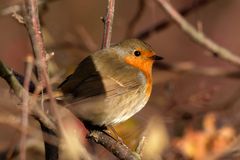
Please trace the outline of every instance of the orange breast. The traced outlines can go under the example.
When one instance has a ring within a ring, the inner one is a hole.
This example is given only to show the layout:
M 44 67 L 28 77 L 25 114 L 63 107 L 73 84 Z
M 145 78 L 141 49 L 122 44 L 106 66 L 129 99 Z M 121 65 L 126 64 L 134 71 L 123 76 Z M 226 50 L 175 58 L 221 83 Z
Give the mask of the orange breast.
M 141 59 L 130 55 L 125 57 L 125 62 L 137 68 L 144 73 L 145 76 L 147 81 L 146 82 L 146 89 L 147 87 L 146 92 L 147 96 L 150 96 L 152 88 L 152 66 L 153 62 L 154 61 L 145 59 Z

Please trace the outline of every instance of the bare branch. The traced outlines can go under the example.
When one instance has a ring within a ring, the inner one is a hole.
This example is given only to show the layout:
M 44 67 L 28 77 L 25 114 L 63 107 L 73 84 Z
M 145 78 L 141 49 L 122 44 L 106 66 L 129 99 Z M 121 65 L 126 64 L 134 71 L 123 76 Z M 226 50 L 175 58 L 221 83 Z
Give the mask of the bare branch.
M 46 52 L 41 32 L 38 11 L 37 0 L 25 0 L 25 17 L 26 27 L 29 33 L 30 38 L 31 40 L 34 53 L 36 60 L 40 82 L 41 82 L 43 86 L 46 86 L 47 92 L 50 98 L 51 108 L 52 112 L 54 115 L 58 123 L 58 125 L 61 125 L 59 115 L 57 114 L 56 103 L 54 98 L 53 93 L 48 74 L 47 70 L 46 57 Z
M 102 48 L 108 48 L 110 47 L 112 32 L 112 28 L 114 15 L 115 5 L 115 0 L 108 0 L 108 4 L 107 13 L 105 17 L 103 18 L 104 26 L 104 30 L 103 39 Z
M 22 16 L 15 12 L 13 12 L 12 15 L 12 17 L 16 19 L 20 24 L 24 24 L 25 23 Z
M 90 134 L 88 134 L 88 138 L 93 140 L 97 143 L 100 144 L 113 154 L 118 158 L 122 160 L 135 160 L 140 158 L 132 152 L 125 144 L 118 142 L 110 136 L 103 131 L 95 130 L 89 130 L 90 132 Z M 114 14 L 115 0 L 108 0 L 108 6 L 107 13 L 106 17 L 103 18 L 104 26 L 104 30 L 103 39 L 102 48 L 108 48 L 110 47 L 112 32 L 112 27 Z
M 63 128 L 60 117 L 59 115 L 56 106 L 56 102 L 54 98 L 53 93 L 48 74 L 47 70 L 46 57 L 46 52 L 41 32 L 40 27 L 39 16 L 38 11 L 37 0 L 25 0 L 24 3 L 24 15 L 26 27 L 28 31 L 31 40 L 34 53 L 35 57 L 36 57 L 37 69 L 40 82 L 42 86 L 46 86 L 47 92 L 49 96 L 50 100 L 50 108 L 54 116 L 55 119 L 56 117 L 57 126 L 60 131 L 61 134 L 63 130 Z M 58 157 L 58 146 L 54 146 L 46 142 L 45 141 L 46 159 L 57 159 Z M 58 134 L 58 132 L 54 132 L 46 126 L 40 121 L 41 125 L 43 131 L 47 131 L 47 133 L 52 134 Z
M 14 91 L 17 97 L 21 98 L 23 93 L 23 88 L 22 86 L 16 78 L 11 70 L 3 64 L 3 63 L 0 59 L 0 77 L 1 77 L 6 80 L 6 81 L 9 85 Z
M 158 23 L 151 26 L 135 35 L 135 37 L 139 38 L 140 39 L 145 39 L 151 36 L 153 33 L 161 31 L 165 29 L 172 24 L 170 20 L 166 19 L 164 19 L 158 22 Z M 214 2 L 216 0 L 198 0 L 197 3 L 191 4 L 186 6 L 179 11 L 180 14 L 184 16 L 185 16 L 199 8 L 204 6 L 210 3 L 210 2 Z
M 136 149 L 136 153 L 137 153 L 141 156 L 143 148 L 145 143 L 146 137 L 144 136 L 142 136 Z
M 23 86 L 21 85 L 13 73 L 9 68 L 5 66 L 1 60 L 0 61 L 0 77 L 2 77 L 8 84 L 12 89 L 14 92 L 16 96 L 22 100 L 22 98 L 24 90 Z M 54 125 L 52 121 L 50 121 L 48 117 L 45 115 L 43 111 L 38 108 L 38 106 L 33 104 L 34 106 L 31 111 L 31 114 L 35 117 L 39 119 L 40 119 L 40 121 L 49 128 L 55 131 L 56 131 L 55 125 Z
M 17 4 L 15 1 L 14 5 L 6 6 L 8 7 L 4 8 L 0 11 L 0 15 L 4 15 L 2 16 L 10 14 L 15 13 L 21 12 L 22 8 L 21 4 L 19 3 L 22 1 L 17 1 Z M 46 5 L 46 3 L 49 3 L 57 1 L 58 0 L 38 0 L 38 6 L 41 6 L 39 7 Z
M 24 89 L 25 89 L 23 93 L 22 116 L 22 128 L 20 144 L 20 160 L 26 160 L 26 148 L 27 132 L 28 124 L 29 106 L 29 91 L 28 93 L 30 81 L 33 67 L 33 59 L 30 55 L 28 58 L 27 56 L 26 66 L 26 70 L 24 84 Z
M 97 143 L 102 145 L 103 146 L 109 151 L 112 153 L 121 160 L 136 160 L 140 158 L 132 152 L 131 151 L 127 146 L 119 142 L 118 142 L 110 136 L 105 133 L 101 131 L 93 130 L 95 131 L 91 131 L 91 132 L 88 136 L 88 138 L 93 140 Z
M 3 64 L 1 60 L 0 61 L 0 77 L 2 77 L 8 84 L 13 90 L 16 96 L 22 100 L 23 102 L 23 97 L 25 90 L 21 84 L 19 82 L 15 76 L 12 71 L 11 71 Z M 33 103 L 32 102 L 32 107 L 30 113 L 31 115 L 41 122 L 41 124 L 42 124 L 54 132 L 58 131 L 56 129 L 56 128 L 55 124 L 51 121 L 47 115 L 41 110 L 37 104 Z
M 168 1 L 164 0 L 157 0 L 158 3 L 171 18 L 181 29 L 183 31 L 194 41 L 208 50 L 212 53 L 212 56 L 217 57 L 223 60 L 235 65 L 239 67 L 240 65 L 240 57 L 236 56 L 237 55 L 233 53 L 225 48 L 222 47 L 217 44 L 204 35 L 202 32 L 198 31 L 181 16 L 172 6 Z
M 164 70 L 177 73 L 184 74 L 199 75 L 203 76 L 216 77 L 220 77 L 237 79 L 240 78 L 240 71 L 236 70 L 237 71 L 232 71 L 224 70 L 219 68 L 213 67 L 199 67 L 194 64 L 195 63 L 189 62 L 183 62 L 172 64 L 160 62 L 154 64 L 154 68 L 157 69 Z
M 36 62 L 38 69 L 38 77 L 41 83 L 45 86 L 45 83 L 44 78 L 42 73 L 45 69 L 47 66 L 45 62 L 45 57 L 46 53 L 45 48 L 43 41 L 41 32 L 37 5 L 37 0 L 24 0 L 24 18 L 26 26 L 27 29 L 31 40 L 34 53 L 34 54 L 36 58 Z

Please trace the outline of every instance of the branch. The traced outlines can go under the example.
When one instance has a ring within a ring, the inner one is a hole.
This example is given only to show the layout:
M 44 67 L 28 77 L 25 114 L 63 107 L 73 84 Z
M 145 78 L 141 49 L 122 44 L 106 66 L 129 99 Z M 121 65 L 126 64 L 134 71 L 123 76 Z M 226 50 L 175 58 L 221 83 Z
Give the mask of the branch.
M 54 115 L 57 121 L 57 123 L 61 130 L 61 128 L 60 117 L 57 112 L 56 106 L 56 102 L 54 98 L 53 93 L 48 74 L 47 70 L 46 57 L 46 52 L 41 32 L 38 11 L 37 0 L 25 0 L 25 15 L 24 15 L 26 26 L 27 29 L 31 40 L 34 53 L 34 54 L 36 58 L 37 67 L 38 69 L 39 79 L 43 86 L 46 86 L 47 92 L 50 98 L 51 108 L 52 112 Z
M 22 100 L 23 96 L 24 89 L 22 85 L 23 84 L 20 84 L 18 79 L 17 79 L 12 71 L 7 67 L 6 67 L 4 63 L 0 60 L 0 77 L 2 77 L 8 84 L 14 92 L 17 97 Z M 43 111 L 39 109 L 37 105 L 34 105 L 31 111 L 31 114 L 35 117 L 39 119 L 43 124 L 49 128 L 54 131 L 56 131 L 56 128 L 54 124 L 49 119 Z
M 102 48 L 109 48 L 110 46 L 112 33 L 112 29 L 114 14 L 115 4 L 115 0 L 108 0 L 108 4 L 107 13 L 105 17 L 103 18 L 104 26 L 104 30 L 103 39 Z
M 137 153 L 136 156 L 126 145 L 121 143 L 117 141 L 107 134 L 105 132 L 96 130 L 89 130 L 90 132 L 91 133 L 87 135 L 87 139 L 88 138 L 103 146 L 106 149 L 120 159 L 125 160 L 132 160 L 141 159 L 137 157 Z M 109 0 L 108 3 L 108 9 L 106 17 L 103 19 L 104 25 L 104 31 L 102 48 L 107 48 L 110 46 L 112 30 L 113 18 L 114 14 L 114 10 L 115 0 Z M 87 36 L 87 37 L 89 36 L 85 34 L 83 37 Z
M 49 80 L 47 73 L 46 66 L 47 66 L 45 58 L 46 53 L 42 37 L 40 30 L 40 26 L 39 21 L 36 0 L 25 0 L 26 12 L 25 16 L 26 18 L 26 26 L 29 32 L 32 43 L 33 48 L 36 58 L 38 65 L 40 80 L 45 82 L 47 89 L 47 91 L 50 97 L 50 101 L 52 104 L 52 110 L 57 121 L 60 130 L 63 137 L 64 137 L 63 127 L 61 126 L 62 124 L 58 115 L 55 107 L 54 107 L 56 102 L 55 101 L 52 94 L 52 90 L 50 85 Z M 94 131 L 94 133 L 99 133 L 94 135 L 96 141 L 96 138 L 101 138 L 97 140 L 97 141 L 110 151 L 121 159 L 132 159 L 133 155 L 131 151 L 124 145 L 118 143 L 113 139 L 102 132 Z M 109 47 L 110 45 L 111 37 L 112 23 L 114 11 L 114 7 L 115 1 L 113 0 L 109 0 L 108 12 L 105 21 L 105 26 L 103 47 Z M 47 159 L 57 159 L 58 157 L 56 154 L 52 153 L 54 156 L 49 155 L 48 151 L 58 152 L 57 148 L 53 148 L 56 147 L 45 143 L 45 149 L 47 149 L 46 156 Z M 51 134 L 52 130 L 48 130 L 41 122 L 41 128 Z
M 6 81 L 13 90 L 15 93 L 17 97 L 21 98 L 23 93 L 23 88 L 22 86 L 16 78 L 11 70 L 3 64 L 3 63 L 0 59 L 0 77 L 1 77 L 6 80 Z
M 20 5 L 20 1 L 12 1 L 14 4 L 11 5 L 6 7 L 6 9 L 4 6 L 2 10 L 1 8 L 0 15 L 5 16 L 3 15 L 8 15 L 13 13 L 17 13 L 21 12 L 22 8 L 21 3 Z M 48 3 L 58 1 L 56 0 L 38 0 L 38 5 L 40 8 L 47 4 Z M 9 2 L 11 2 L 10 0 Z
M 158 32 L 165 29 L 171 25 L 171 21 L 167 19 L 165 19 L 158 22 L 159 23 L 152 25 L 154 26 L 151 26 L 143 31 L 142 31 L 135 35 L 135 37 L 139 38 L 140 39 L 145 39 L 151 36 L 153 33 Z M 210 3 L 211 2 L 216 1 L 214 0 L 198 0 L 197 3 L 194 3 L 186 6 L 178 12 L 182 15 L 185 16 L 199 8 L 200 8 Z
M 159 62 L 154 64 L 154 68 L 157 69 L 164 70 L 177 73 L 184 74 L 200 75 L 204 76 L 215 77 L 221 77 L 228 78 L 239 79 L 240 77 L 240 71 L 236 70 L 237 71 L 231 71 L 223 70 L 219 68 L 213 67 L 206 67 L 202 68 L 197 66 L 193 63 L 189 62 L 183 62 L 172 64 L 161 62 Z
M 34 54 L 36 58 L 36 62 L 37 66 L 39 79 L 43 86 L 45 86 L 44 78 L 42 73 L 43 71 L 47 66 L 45 63 L 45 58 L 46 52 L 44 46 L 40 29 L 39 17 L 38 15 L 37 0 L 24 0 L 24 17 L 25 25 L 28 31 L 31 41 Z
M 103 146 L 109 151 L 112 153 L 121 160 L 135 160 L 140 159 L 137 155 L 137 153 L 135 154 L 125 145 L 120 142 L 118 142 L 110 136 L 105 133 L 101 131 L 94 130 L 93 132 L 92 130 L 88 136 L 88 138 L 93 140 L 97 143 L 102 145 Z
M 21 160 L 25 160 L 26 158 L 26 149 L 27 131 L 28 125 L 29 105 L 29 94 L 28 89 L 29 91 L 29 85 L 30 83 L 33 66 L 33 58 L 30 56 L 28 56 L 26 62 L 26 70 L 24 82 L 23 103 L 22 101 L 22 128 L 20 144 L 20 158 Z
M 40 27 L 37 7 L 36 0 L 25 0 L 25 23 L 29 33 L 30 38 L 32 43 L 33 49 L 36 59 L 38 69 L 38 73 L 40 80 L 43 84 L 47 86 L 47 90 L 51 100 L 52 105 L 54 106 L 55 102 L 52 95 L 52 92 L 48 77 L 46 67 L 47 69 L 46 58 L 46 53 L 42 37 L 40 30 Z M 136 157 L 126 145 L 119 143 L 111 137 L 103 132 L 94 131 L 94 136 L 89 136 L 89 138 L 94 139 L 98 143 L 102 145 L 114 154 L 121 159 L 136 159 Z M 114 10 L 114 1 L 109 1 L 109 10 L 112 16 L 110 19 L 108 15 L 106 20 L 111 19 L 111 21 L 106 21 L 106 32 L 104 40 L 106 40 L 106 46 L 110 45 L 111 35 L 111 28 Z M 37 114 L 44 114 L 34 107 L 33 113 L 37 113 L 35 117 L 40 121 L 42 129 L 46 131 L 51 134 L 56 134 L 57 132 L 54 125 L 50 127 L 44 123 L 42 123 L 42 117 L 43 119 L 47 118 L 43 116 L 41 117 Z M 58 159 L 58 146 L 54 146 L 45 142 L 46 156 L 47 159 Z M 52 112 L 56 112 L 55 108 Z M 61 132 L 61 128 L 59 125 L 60 130 Z M 52 152 L 53 156 L 50 155 Z
M 170 17 L 180 28 L 183 32 L 184 32 L 194 41 L 205 48 L 211 52 L 214 57 L 217 57 L 223 60 L 235 65 L 239 67 L 240 65 L 240 57 L 237 56 L 227 49 L 220 46 L 205 36 L 202 32 L 198 31 L 181 16 L 172 6 L 167 0 L 157 0 L 158 3 Z
M 41 32 L 40 27 L 39 16 L 38 11 L 37 0 L 25 0 L 24 3 L 24 15 L 26 28 L 27 28 L 32 45 L 34 54 L 36 58 L 37 69 L 38 73 L 38 77 L 43 87 L 47 86 L 46 87 L 50 100 L 50 108 L 56 120 L 57 127 L 59 130 L 61 134 L 63 130 L 63 128 L 62 123 L 56 107 L 56 102 L 53 96 L 53 93 L 48 74 L 47 70 L 46 57 L 46 52 Z M 44 140 L 45 145 L 46 153 L 45 155 L 46 159 L 58 159 L 58 146 L 54 146 L 45 141 Z M 58 134 L 58 132 L 54 132 L 46 126 L 45 127 L 41 121 L 40 122 L 42 130 L 43 131 L 45 131 L 50 134 Z
M 3 63 L 0 59 L 0 77 L 2 77 L 8 84 L 14 92 L 17 97 L 23 101 L 23 96 L 24 92 L 26 92 L 23 87 L 19 82 L 11 70 L 3 64 Z M 30 114 L 41 122 L 45 127 L 49 128 L 53 131 L 56 132 L 56 127 L 55 125 L 44 112 L 40 109 L 38 105 L 34 104 L 31 104 L 32 106 L 30 113 Z
M 136 149 L 136 153 L 137 153 L 141 156 L 142 155 L 142 151 L 145 143 L 146 137 L 144 136 L 142 136 Z

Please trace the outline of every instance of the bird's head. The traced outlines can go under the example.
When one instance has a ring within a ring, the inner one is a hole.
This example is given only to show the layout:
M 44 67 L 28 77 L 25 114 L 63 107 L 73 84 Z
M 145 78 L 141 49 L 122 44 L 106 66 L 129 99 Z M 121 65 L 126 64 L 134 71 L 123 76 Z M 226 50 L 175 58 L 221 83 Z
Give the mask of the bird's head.
M 146 75 L 147 75 L 151 74 L 153 62 L 157 60 L 159 60 L 164 59 L 161 57 L 156 55 L 154 51 L 152 50 L 151 46 L 140 40 L 136 39 L 128 39 L 130 40 L 126 40 L 120 43 L 115 46 L 118 51 L 117 52 L 123 59 L 126 63 L 140 70 Z

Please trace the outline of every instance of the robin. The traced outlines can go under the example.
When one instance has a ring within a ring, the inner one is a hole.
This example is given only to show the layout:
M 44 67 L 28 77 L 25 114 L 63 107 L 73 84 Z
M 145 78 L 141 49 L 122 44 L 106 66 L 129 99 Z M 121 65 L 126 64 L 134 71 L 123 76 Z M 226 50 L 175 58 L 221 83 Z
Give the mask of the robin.
M 59 87 L 64 94 L 64 99 L 66 103 L 66 107 L 70 109 L 74 114 L 86 123 L 96 126 L 111 126 L 127 120 L 142 109 L 149 99 L 152 89 L 152 65 L 155 60 L 160 60 L 163 58 L 156 55 L 150 46 L 141 40 L 135 39 L 129 39 L 105 49 L 100 50 L 87 57 L 79 64 L 74 73 L 67 77 L 59 86 Z

